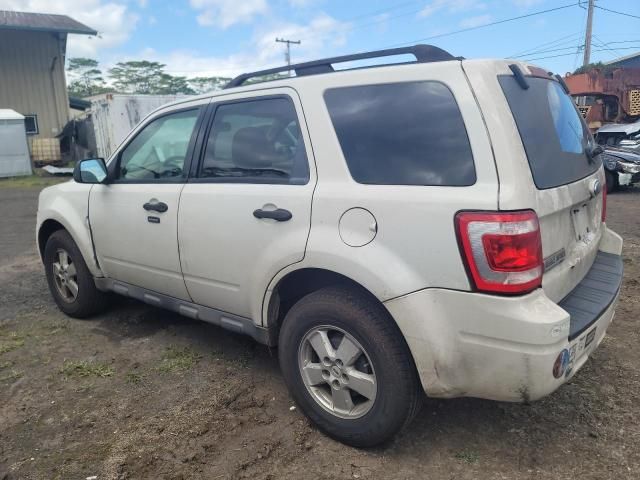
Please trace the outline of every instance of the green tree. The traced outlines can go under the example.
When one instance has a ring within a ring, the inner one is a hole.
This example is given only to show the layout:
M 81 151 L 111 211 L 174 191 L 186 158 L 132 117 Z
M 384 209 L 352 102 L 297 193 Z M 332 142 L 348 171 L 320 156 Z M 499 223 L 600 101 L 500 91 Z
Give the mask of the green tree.
M 599 70 L 604 73 L 619 67 L 608 65 L 603 64 L 605 63 L 599 62 L 594 63 L 590 63 L 584 66 L 581 66 L 574 71 L 573 74 L 577 74 L 586 73 L 591 70 L 595 69 Z
M 141 61 L 136 61 L 120 62 L 114 67 L 109 70 L 109 74 L 117 91 L 125 93 L 150 94 L 156 94 L 160 85 L 163 81 L 164 69 L 165 65 L 158 62 Z
M 69 96 L 85 97 L 97 94 L 105 91 L 106 85 L 102 75 L 102 71 L 98 68 L 99 64 L 97 60 L 83 57 L 75 57 L 68 60 L 67 71 L 71 80 L 68 85 Z
M 284 73 L 276 73 L 274 74 L 269 74 L 261 76 L 251 78 L 244 82 L 245 85 L 260 83 L 277 80 L 288 78 L 288 74 Z
M 120 62 L 108 72 L 112 80 L 115 90 L 120 92 L 138 94 L 195 94 L 196 90 L 191 85 L 189 81 L 186 77 L 170 75 L 164 71 L 166 65 L 158 62 L 154 62 L 143 60 L 135 60 L 137 61 Z
M 217 77 L 197 77 L 188 79 L 188 84 L 196 93 L 201 94 L 207 93 L 212 91 L 221 90 L 231 79 L 227 77 Z
M 158 82 L 155 88 L 156 89 L 154 93 L 161 94 L 181 94 L 192 95 L 197 92 L 190 86 L 186 77 L 180 76 L 174 76 L 164 73 L 158 78 Z

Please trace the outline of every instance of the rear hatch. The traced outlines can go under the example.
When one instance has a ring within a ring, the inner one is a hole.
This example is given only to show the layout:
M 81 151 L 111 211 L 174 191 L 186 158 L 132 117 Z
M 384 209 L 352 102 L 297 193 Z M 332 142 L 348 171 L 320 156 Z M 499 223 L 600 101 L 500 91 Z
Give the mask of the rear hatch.
M 571 98 L 566 94 L 561 83 L 542 70 L 522 63 L 502 60 L 464 60 L 462 64 L 483 113 L 488 133 L 491 139 L 499 182 L 498 206 L 500 210 L 535 210 L 539 219 L 545 268 L 541 285 L 549 299 L 558 302 L 567 296 L 585 276 L 594 262 L 604 229 L 602 220 L 604 175 L 600 158 L 590 154 L 596 144 Z M 513 71 L 524 74 L 518 79 Z
M 595 143 L 574 103 L 558 81 L 546 75 L 526 75 L 519 81 L 510 70 L 509 73 L 497 75 L 499 85 L 515 123 L 515 132 L 521 143 L 528 168 L 520 171 L 515 192 L 505 188 L 500 198 L 500 209 L 533 208 L 539 217 L 545 266 L 542 285 L 547 296 L 557 302 L 570 293 L 589 271 L 596 256 L 603 229 L 604 180 L 600 158 L 592 153 Z M 518 174 L 512 164 L 502 176 L 500 165 L 513 160 L 508 158 L 496 158 L 501 184 L 508 174 Z M 530 73 L 523 67 L 523 73 Z

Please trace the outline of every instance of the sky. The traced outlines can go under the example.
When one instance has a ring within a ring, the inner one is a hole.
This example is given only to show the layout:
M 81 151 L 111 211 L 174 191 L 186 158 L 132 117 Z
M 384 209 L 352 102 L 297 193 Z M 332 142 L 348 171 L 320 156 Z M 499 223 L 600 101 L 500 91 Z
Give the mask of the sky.
M 66 58 L 80 56 L 98 59 L 104 71 L 118 62 L 130 60 L 150 60 L 166 64 L 166 71 L 174 75 L 193 76 L 229 76 L 284 64 L 285 45 L 274 41 L 278 37 L 302 41 L 291 47 L 292 61 L 297 62 L 338 55 L 418 43 L 429 43 L 445 49 L 454 55 L 470 58 L 519 58 L 529 60 L 553 72 L 564 74 L 581 65 L 586 19 L 585 0 L 556 0 L 174 0 L 0 0 L 0 9 L 9 10 L 66 14 L 99 31 L 98 38 L 70 34 Z M 593 24 L 592 61 L 606 61 L 640 51 L 640 19 L 616 14 L 596 7 Z M 596 5 L 640 17 L 640 0 L 596 0 Z M 489 23 L 565 6 L 569 7 L 500 24 L 478 28 Z M 468 28 L 473 30 L 455 34 L 449 33 Z

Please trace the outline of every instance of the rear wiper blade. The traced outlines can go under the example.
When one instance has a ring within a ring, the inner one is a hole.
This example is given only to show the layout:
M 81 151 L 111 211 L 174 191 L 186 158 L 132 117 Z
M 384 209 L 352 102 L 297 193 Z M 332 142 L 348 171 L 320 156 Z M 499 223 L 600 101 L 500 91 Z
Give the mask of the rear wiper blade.
M 602 146 L 598 144 L 594 144 L 596 145 L 588 145 L 585 149 L 585 153 L 590 163 L 594 163 L 593 162 L 597 156 L 605 152 Z
M 525 76 L 520 68 L 517 64 L 511 64 L 507 67 L 513 72 L 515 80 L 522 89 L 525 90 L 529 89 L 529 84 Z

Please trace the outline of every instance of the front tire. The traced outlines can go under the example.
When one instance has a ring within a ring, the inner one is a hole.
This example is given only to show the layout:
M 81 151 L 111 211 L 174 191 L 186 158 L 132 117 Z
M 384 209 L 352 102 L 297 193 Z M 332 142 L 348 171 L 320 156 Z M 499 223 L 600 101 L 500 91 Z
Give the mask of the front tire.
M 335 287 L 328 287 L 312 293 L 297 302 L 286 315 L 279 337 L 279 360 L 286 384 L 300 409 L 324 432 L 337 440 L 356 447 L 370 447 L 387 441 L 409 423 L 415 415 L 424 396 L 408 346 L 396 325 L 381 305 L 358 290 Z
M 108 298 L 106 293 L 100 291 L 96 288 L 94 280 L 76 244 L 67 231 L 63 230 L 58 230 L 51 235 L 47 241 L 44 252 L 44 263 L 48 285 L 51 293 L 60 310 L 71 317 L 80 318 L 85 318 L 106 309 Z

